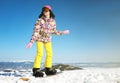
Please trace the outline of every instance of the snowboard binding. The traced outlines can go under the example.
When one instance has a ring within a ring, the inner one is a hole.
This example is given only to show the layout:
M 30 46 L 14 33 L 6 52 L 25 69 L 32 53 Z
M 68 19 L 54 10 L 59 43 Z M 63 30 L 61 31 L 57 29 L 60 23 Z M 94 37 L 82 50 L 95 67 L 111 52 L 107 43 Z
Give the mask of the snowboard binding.
M 43 77 L 44 75 L 44 73 L 39 69 L 41 68 L 33 68 L 33 76 L 38 77 Z

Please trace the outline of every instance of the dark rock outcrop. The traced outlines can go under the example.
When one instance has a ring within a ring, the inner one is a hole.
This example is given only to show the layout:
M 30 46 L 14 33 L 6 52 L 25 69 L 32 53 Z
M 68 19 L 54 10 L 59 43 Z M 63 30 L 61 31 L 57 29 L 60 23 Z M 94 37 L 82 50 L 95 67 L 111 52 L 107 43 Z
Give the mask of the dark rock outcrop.
M 53 65 L 53 68 L 58 69 L 62 70 L 60 71 L 71 70 L 82 70 L 82 68 L 77 67 L 65 64 L 56 64 L 58 65 Z

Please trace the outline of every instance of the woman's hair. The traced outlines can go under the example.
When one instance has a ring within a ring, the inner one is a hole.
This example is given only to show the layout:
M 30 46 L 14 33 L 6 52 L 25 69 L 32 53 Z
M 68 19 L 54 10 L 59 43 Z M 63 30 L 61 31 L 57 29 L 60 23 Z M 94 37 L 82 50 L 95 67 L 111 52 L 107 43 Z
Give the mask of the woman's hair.
M 50 12 L 50 18 L 53 18 L 54 20 L 55 16 L 51 10 L 49 10 Z M 44 13 L 44 8 L 42 8 L 42 11 L 40 15 L 39 16 L 40 19 L 43 15 L 44 17 L 43 11 Z

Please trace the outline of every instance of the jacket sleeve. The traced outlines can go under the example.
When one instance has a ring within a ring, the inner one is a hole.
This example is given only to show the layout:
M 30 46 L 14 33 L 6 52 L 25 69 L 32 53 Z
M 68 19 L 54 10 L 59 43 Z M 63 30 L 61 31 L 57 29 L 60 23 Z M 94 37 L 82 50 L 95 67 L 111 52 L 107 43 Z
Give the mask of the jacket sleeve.
M 63 33 L 63 31 L 57 30 L 56 29 L 56 22 L 57 21 L 53 20 L 52 25 L 53 25 L 52 34 L 58 35 L 62 35 Z
M 33 44 L 36 39 L 39 33 L 40 29 L 41 25 L 40 27 L 41 23 L 41 19 L 39 18 L 36 22 L 34 26 L 34 30 L 32 36 L 30 40 L 31 44 L 32 42 Z

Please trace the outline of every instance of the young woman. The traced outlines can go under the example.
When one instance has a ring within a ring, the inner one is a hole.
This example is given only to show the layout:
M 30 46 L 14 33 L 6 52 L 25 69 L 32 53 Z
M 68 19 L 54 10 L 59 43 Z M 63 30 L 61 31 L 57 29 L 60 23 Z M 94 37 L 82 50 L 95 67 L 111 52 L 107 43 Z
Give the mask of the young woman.
M 43 77 L 43 72 L 41 71 L 40 70 L 41 65 L 40 64 L 42 59 L 43 53 L 43 45 L 46 51 L 45 69 L 46 76 L 47 75 L 52 75 L 56 74 L 56 70 L 54 69 L 52 69 L 52 55 L 53 57 L 52 48 L 52 37 L 51 35 L 53 34 L 58 35 L 69 34 L 69 30 L 61 31 L 56 30 L 56 24 L 55 19 L 54 21 L 55 16 L 52 11 L 52 9 L 49 5 L 45 5 L 42 9 L 42 10 L 41 14 L 40 14 L 38 19 L 35 24 L 34 31 L 34 32 L 29 43 L 26 45 L 26 49 L 27 48 L 33 47 L 32 46 L 34 42 L 35 41 L 36 41 L 36 45 L 37 49 L 36 55 L 33 66 L 33 76 L 38 77 Z

